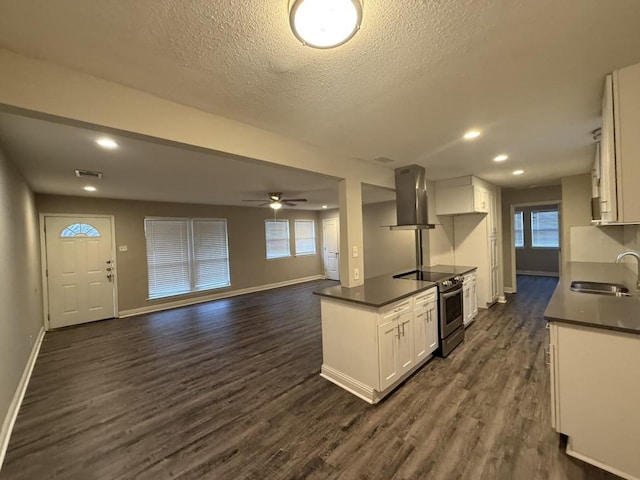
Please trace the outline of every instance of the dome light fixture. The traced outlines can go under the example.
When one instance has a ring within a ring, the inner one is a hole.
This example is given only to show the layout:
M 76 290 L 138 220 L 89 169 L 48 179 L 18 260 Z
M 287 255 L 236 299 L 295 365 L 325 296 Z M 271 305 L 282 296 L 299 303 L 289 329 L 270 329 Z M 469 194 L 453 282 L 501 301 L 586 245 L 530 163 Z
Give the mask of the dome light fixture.
M 343 44 L 353 37 L 359 30 L 362 18 L 362 5 L 361 0 L 290 0 L 290 25 L 295 36 L 305 45 L 316 48 L 324 49 L 336 47 Z
M 278 209 L 282 208 L 282 203 L 281 205 L 280 201 L 273 201 L 269 204 L 270 208 L 271 208 L 275 210 L 280 210 Z

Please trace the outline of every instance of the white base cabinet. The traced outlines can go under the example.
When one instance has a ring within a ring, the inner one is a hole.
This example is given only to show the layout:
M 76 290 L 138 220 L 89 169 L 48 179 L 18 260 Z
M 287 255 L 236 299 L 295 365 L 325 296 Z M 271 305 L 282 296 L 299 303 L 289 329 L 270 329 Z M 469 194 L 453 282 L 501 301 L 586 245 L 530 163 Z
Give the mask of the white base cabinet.
M 476 279 L 477 275 L 475 271 L 465 275 L 463 278 L 463 322 L 465 327 L 475 320 L 478 313 L 476 290 Z
M 626 479 L 640 479 L 640 417 L 638 410 L 640 403 L 640 374 L 637 370 L 640 363 L 640 335 L 554 322 L 550 324 L 549 364 L 550 363 L 552 423 L 555 430 L 568 436 L 567 453 Z
M 321 301 L 323 360 L 321 376 L 372 404 L 377 403 L 389 393 L 403 380 L 427 361 L 438 347 L 438 321 L 437 290 L 436 287 L 378 309 L 360 304 L 323 297 Z

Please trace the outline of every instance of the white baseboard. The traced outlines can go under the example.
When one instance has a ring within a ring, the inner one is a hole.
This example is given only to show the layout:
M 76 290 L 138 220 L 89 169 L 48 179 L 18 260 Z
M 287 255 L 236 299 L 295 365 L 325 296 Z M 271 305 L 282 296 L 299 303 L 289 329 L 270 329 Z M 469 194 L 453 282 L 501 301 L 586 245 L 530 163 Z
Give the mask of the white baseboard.
M 557 277 L 559 277 L 559 273 L 557 272 L 532 271 L 524 270 L 517 270 L 516 273 L 518 275 L 542 276 Z
M 317 280 L 325 279 L 324 275 L 319 274 L 290 280 L 252 287 L 191 298 L 187 298 L 170 302 L 156 304 L 128 310 L 123 310 L 119 312 L 119 318 L 131 317 L 132 316 L 155 312 L 212 301 L 214 300 L 252 293 Z
M 571 456 L 611 473 L 620 477 L 627 480 L 638 480 L 637 477 L 617 469 L 592 458 L 588 456 L 582 454 L 573 450 L 572 446 L 571 437 L 569 437 L 566 448 L 566 453 Z
M 513 288 L 509 287 L 505 287 L 504 290 L 505 293 L 513 294 L 514 292 Z
M 45 332 L 44 327 L 41 327 L 24 370 L 21 378 L 3 423 L 0 435 L 0 469 L 1 469 L 6 453 L 13 428 L 29 382 L 31 377 L 44 336 Z

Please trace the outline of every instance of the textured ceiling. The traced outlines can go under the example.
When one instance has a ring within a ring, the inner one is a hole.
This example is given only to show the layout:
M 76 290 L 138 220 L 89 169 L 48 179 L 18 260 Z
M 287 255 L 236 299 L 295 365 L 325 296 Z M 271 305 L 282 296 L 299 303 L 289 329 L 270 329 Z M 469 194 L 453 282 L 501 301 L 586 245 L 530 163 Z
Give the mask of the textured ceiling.
M 320 210 L 324 204 L 329 208 L 338 208 L 338 178 L 207 151 L 188 149 L 183 146 L 166 144 L 147 138 L 109 134 L 120 146 L 114 150 L 104 150 L 96 145 L 95 140 L 105 135 L 87 126 L 71 125 L 0 111 L 0 145 L 20 168 L 34 191 L 41 193 L 140 200 L 223 205 L 254 206 L 259 204 L 242 202 L 246 199 L 268 199 L 268 192 L 281 192 L 288 198 L 307 198 L 309 202 L 297 204 L 296 209 Z M 363 189 L 363 203 L 374 203 L 396 199 L 394 192 L 366 185 Z M 75 169 L 98 171 L 104 175 L 101 180 L 77 178 L 74 173 Z M 86 185 L 96 186 L 96 193 L 88 193 L 81 188 Z
M 512 186 L 553 182 L 564 176 L 588 171 L 593 148 L 590 131 L 598 126 L 600 97 L 605 73 L 640 61 L 640 1 L 636 0 L 365 0 L 362 29 L 349 43 L 332 50 L 317 50 L 301 46 L 289 30 L 286 0 L 140 0 L 133 2 L 110 0 L 24 0 L 0 3 L 0 47 L 59 64 L 229 118 L 273 131 L 343 155 L 368 160 L 383 157 L 395 160 L 391 167 L 417 162 L 425 166 L 431 180 L 473 173 L 498 184 Z M 459 140 L 463 132 L 471 127 L 483 129 L 483 137 L 470 144 Z M 490 159 L 503 151 L 512 157 L 506 164 L 496 165 Z M 524 168 L 527 174 L 517 178 L 509 173 L 516 168 Z

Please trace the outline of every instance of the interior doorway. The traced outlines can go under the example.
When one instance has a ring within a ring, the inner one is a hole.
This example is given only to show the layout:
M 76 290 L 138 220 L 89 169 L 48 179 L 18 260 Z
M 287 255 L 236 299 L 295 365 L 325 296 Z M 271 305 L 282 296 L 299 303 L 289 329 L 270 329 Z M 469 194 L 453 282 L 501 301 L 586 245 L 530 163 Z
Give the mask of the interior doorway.
M 116 301 L 115 254 L 113 236 L 113 218 L 104 216 L 41 215 L 43 241 L 43 260 L 45 292 L 45 320 L 48 329 L 57 328 L 116 317 Z
M 339 222 L 338 218 L 328 218 L 322 220 L 323 232 L 323 261 L 325 273 L 325 278 L 333 280 L 340 280 L 339 267 Z
M 511 267 L 512 289 L 513 293 L 517 293 L 517 275 L 526 275 L 558 277 L 561 269 L 561 244 L 562 238 L 560 202 L 556 201 L 511 205 Z

